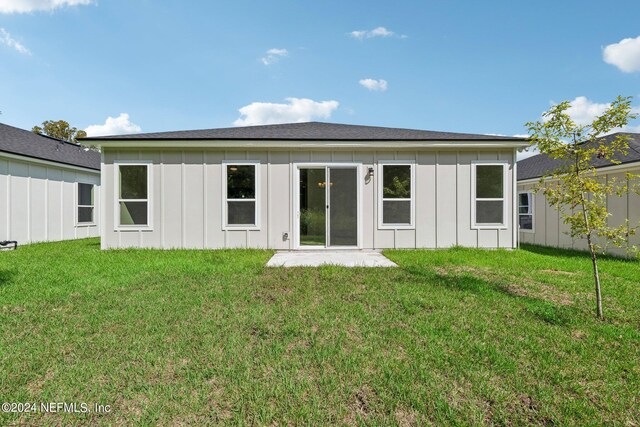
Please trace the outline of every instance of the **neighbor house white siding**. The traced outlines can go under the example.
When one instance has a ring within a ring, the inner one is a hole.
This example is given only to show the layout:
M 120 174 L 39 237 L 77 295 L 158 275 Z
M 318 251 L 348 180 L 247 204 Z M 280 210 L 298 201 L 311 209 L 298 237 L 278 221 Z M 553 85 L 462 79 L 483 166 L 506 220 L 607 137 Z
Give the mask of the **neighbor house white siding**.
M 244 151 L 205 149 L 141 149 L 103 148 L 103 225 L 102 248 L 144 247 L 155 248 L 208 248 L 249 247 L 293 250 L 294 218 L 293 214 L 294 164 L 309 162 L 360 163 L 362 227 L 361 247 L 365 249 L 396 248 L 444 248 L 456 245 L 489 248 L 512 248 L 516 245 L 513 225 L 514 149 L 414 150 L 388 151 L 346 150 L 290 151 L 285 149 L 255 150 Z M 403 160 L 415 163 L 415 227 L 411 229 L 378 229 L 377 163 L 389 160 Z M 258 161 L 260 173 L 260 211 L 261 225 L 259 230 L 225 230 L 223 226 L 223 165 L 224 161 Z M 149 230 L 120 230 L 116 225 L 116 168 L 114 164 L 120 161 L 151 161 L 152 172 L 151 204 L 153 223 Z M 507 190 L 504 201 L 507 205 L 506 227 L 502 229 L 473 229 L 471 222 L 471 164 L 477 160 L 505 161 Z M 374 167 L 375 173 L 372 180 L 364 182 L 368 167 Z M 289 240 L 283 240 L 283 233 L 288 233 Z
M 557 209 L 550 206 L 541 190 L 534 194 L 534 231 L 519 231 L 520 242 L 548 246 L 582 250 L 588 250 L 586 239 L 572 239 L 569 233 L 569 226 L 563 222 L 562 218 Z M 631 192 L 622 196 L 612 195 L 607 198 L 607 208 L 610 214 L 608 222 L 610 226 L 616 226 L 623 225 L 628 218 L 630 227 L 637 227 L 640 223 L 640 195 Z M 619 182 L 627 181 L 626 173 L 640 174 L 640 165 L 628 167 L 616 167 L 608 171 L 602 168 L 598 173 L 602 180 L 615 180 Z M 518 192 L 532 191 L 537 184 L 537 180 L 529 180 L 518 183 Z M 627 248 L 620 248 L 609 244 L 608 249 L 609 253 L 622 256 L 628 255 Z M 635 245 L 640 247 L 640 235 L 636 234 L 629 237 L 629 246 Z M 639 180 L 634 180 L 636 184 Z
M 98 171 L 61 165 L 0 154 L 0 240 L 16 240 L 19 245 L 36 242 L 53 241 L 99 236 L 100 175 Z M 76 203 L 78 182 L 95 185 L 94 201 L 94 223 L 90 225 L 78 225 L 76 221 L 77 210 Z

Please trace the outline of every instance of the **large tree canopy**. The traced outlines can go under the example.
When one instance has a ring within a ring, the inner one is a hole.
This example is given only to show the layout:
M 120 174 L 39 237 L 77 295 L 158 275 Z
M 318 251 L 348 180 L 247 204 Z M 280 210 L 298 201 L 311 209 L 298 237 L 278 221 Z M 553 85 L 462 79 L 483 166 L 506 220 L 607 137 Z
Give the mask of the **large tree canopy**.
M 42 126 L 35 126 L 32 128 L 32 132 L 39 134 L 48 136 L 70 142 L 77 143 L 77 138 L 82 138 L 88 136 L 84 130 L 79 130 L 75 127 L 71 127 L 69 123 L 63 120 L 54 121 L 50 120 L 42 122 Z

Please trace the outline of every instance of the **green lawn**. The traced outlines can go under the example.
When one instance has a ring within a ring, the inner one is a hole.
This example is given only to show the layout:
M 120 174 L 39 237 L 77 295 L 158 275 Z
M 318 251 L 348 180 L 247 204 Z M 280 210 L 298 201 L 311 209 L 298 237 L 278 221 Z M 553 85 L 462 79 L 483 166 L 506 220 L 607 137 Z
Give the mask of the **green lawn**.
M 640 425 L 640 263 L 608 258 L 601 261 L 606 321 L 596 321 L 593 315 L 594 300 L 588 259 L 576 253 L 529 247 L 514 252 L 455 249 L 443 251 L 387 251 L 387 255 L 401 266 L 396 269 L 352 269 L 329 267 L 314 269 L 264 269 L 271 252 L 252 250 L 197 251 L 160 251 L 142 250 L 100 251 L 98 239 L 25 246 L 14 252 L 0 252 L 0 400 L 6 402 L 79 402 L 109 404 L 114 409 L 108 414 L 0 414 L 0 424 L 111 424 L 132 423 L 174 425 L 225 422 L 231 424 L 360 424 L 409 425 L 428 424 L 597 424 Z

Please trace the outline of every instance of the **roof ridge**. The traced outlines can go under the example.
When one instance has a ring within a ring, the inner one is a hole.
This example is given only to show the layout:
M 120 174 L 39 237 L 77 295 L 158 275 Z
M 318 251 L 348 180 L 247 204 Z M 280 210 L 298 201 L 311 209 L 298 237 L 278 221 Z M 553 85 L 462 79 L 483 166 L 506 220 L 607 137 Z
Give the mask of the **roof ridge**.
M 223 140 L 243 139 L 258 140 L 276 140 L 280 139 L 293 140 L 435 140 L 502 140 L 519 141 L 525 138 L 474 133 L 442 131 L 380 126 L 311 121 L 311 122 L 277 123 L 272 124 L 203 129 L 181 130 L 120 135 L 110 135 L 82 138 L 79 142 L 110 139 L 131 140 L 156 139 Z

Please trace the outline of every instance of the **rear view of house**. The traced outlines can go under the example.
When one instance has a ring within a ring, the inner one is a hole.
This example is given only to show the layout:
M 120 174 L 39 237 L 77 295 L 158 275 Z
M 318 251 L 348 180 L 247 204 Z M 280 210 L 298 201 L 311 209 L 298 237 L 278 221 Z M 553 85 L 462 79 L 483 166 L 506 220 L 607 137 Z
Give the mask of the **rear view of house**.
M 40 135 L 0 123 L 0 240 L 14 240 L 21 244 L 46 241 L 52 241 L 99 236 L 100 153 L 71 143 Z
M 521 242 L 556 247 L 583 250 L 589 250 L 585 239 L 574 239 L 568 234 L 569 226 L 563 223 L 562 219 L 557 210 L 549 205 L 544 194 L 540 191 L 534 193 L 534 189 L 542 177 L 551 175 L 561 164 L 559 160 L 555 160 L 544 154 L 540 154 L 518 162 L 519 224 Z M 627 181 L 627 173 L 640 174 L 640 134 L 634 133 L 628 133 L 629 149 L 627 155 L 620 155 L 615 158 L 620 164 L 613 164 L 603 159 L 594 159 L 591 164 L 598 169 L 599 176 L 604 180 L 610 180 L 615 179 L 617 183 Z M 640 196 L 632 192 L 621 196 L 614 195 L 607 198 L 607 208 L 610 213 L 609 226 L 616 226 L 623 225 L 627 219 L 631 227 L 638 226 L 640 219 Z M 612 254 L 621 255 L 627 255 L 627 248 L 620 248 L 610 245 L 608 249 Z M 629 237 L 629 245 L 640 245 L 640 235 L 636 234 Z M 605 141 L 615 138 L 618 133 L 604 137 Z M 629 185 L 639 184 L 637 179 L 628 181 Z M 546 179 L 545 184 L 550 185 L 554 182 L 550 179 Z
M 321 123 L 303 123 L 89 138 L 82 142 L 102 147 L 103 217 L 102 247 L 208 248 L 251 247 L 291 250 L 335 248 L 375 249 L 382 248 L 441 248 L 456 245 L 487 248 L 514 248 L 517 240 L 515 150 L 528 144 L 521 138 Z

